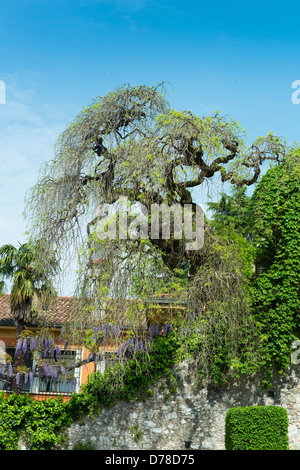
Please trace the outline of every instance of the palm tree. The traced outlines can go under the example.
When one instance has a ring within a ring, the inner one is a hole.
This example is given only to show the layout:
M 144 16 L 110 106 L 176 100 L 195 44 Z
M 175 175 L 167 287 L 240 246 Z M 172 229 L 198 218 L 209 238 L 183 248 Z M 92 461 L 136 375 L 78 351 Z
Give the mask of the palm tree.
M 53 263 L 45 268 L 38 259 L 37 255 L 38 243 L 34 247 L 28 243 L 23 243 L 17 248 L 10 244 L 3 245 L 0 249 L 0 294 L 3 294 L 6 285 L 5 281 L 10 280 L 12 284 L 11 288 L 10 301 L 11 311 L 16 328 L 16 339 L 18 340 L 27 326 L 32 322 L 33 306 L 35 299 L 40 299 L 42 305 L 46 305 L 56 294 L 52 284 L 47 275 L 55 273 L 55 264 Z M 24 358 L 20 355 L 15 358 L 14 367 L 15 371 L 24 364 Z M 13 390 L 17 393 L 20 391 L 14 379 L 13 384 Z

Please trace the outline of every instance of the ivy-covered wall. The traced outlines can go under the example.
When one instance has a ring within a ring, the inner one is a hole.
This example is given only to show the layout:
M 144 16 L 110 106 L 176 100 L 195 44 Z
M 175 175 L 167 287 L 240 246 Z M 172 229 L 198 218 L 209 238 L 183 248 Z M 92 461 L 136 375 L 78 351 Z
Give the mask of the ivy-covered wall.
M 85 446 L 100 450 L 138 450 L 142 449 L 161 450 L 183 450 L 188 447 L 192 449 L 221 450 L 225 449 L 225 419 L 227 411 L 234 406 L 270 405 L 281 406 L 287 410 L 289 422 L 289 449 L 300 449 L 300 382 L 299 365 L 294 365 L 289 369 L 287 374 L 271 380 L 273 387 L 268 390 L 262 390 L 257 376 L 235 378 L 223 388 L 208 387 L 205 383 L 198 383 L 196 368 L 193 362 L 180 364 L 174 372 L 178 387 L 176 392 L 170 393 L 170 387 L 173 383 L 168 383 L 168 379 L 160 379 L 154 386 L 150 387 L 152 391 L 145 401 L 126 401 L 122 400 L 112 407 L 104 407 L 99 414 L 91 418 L 87 417 L 72 424 L 68 429 L 66 435 L 67 448 L 72 449 L 77 446 Z

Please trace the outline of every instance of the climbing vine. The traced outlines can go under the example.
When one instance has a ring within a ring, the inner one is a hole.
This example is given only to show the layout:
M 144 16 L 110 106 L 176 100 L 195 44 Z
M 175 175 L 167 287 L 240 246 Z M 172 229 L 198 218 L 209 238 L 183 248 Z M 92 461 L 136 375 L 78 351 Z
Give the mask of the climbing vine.
M 253 305 L 255 316 L 260 328 L 263 351 L 261 367 L 266 375 L 270 375 L 271 371 L 284 372 L 291 362 L 291 346 L 294 339 L 300 335 L 300 298 L 299 294 L 300 278 L 300 155 L 299 148 L 292 153 L 285 163 L 271 168 L 262 179 L 252 197 L 251 206 L 251 221 L 250 226 L 256 248 L 256 275 L 253 285 Z

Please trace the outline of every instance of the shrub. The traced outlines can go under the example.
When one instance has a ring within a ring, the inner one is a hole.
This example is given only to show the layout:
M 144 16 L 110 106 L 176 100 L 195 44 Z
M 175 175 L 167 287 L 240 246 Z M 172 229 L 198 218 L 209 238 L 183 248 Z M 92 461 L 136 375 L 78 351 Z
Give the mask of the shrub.
M 227 413 L 225 421 L 225 446 L 226 450 L 288 450 L 288 419 L 286 410 L 282 407 L 270 406 L 254 406 L 250 407 L 238 407 L 230 409 Z

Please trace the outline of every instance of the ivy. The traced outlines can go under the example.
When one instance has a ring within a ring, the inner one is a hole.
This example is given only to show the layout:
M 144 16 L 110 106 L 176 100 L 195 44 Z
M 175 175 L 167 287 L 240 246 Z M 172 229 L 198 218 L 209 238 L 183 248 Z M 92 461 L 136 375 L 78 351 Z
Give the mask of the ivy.
M 30 399 L 28 395 L 23 395 L 13 394 L 5 398 L 3 392 L 0 396 L 0 450 L 14 450 L 18 448 L 18 441 L 21 436 L 28 445 L 31 450 L 47 450 L 60 443 L 61 437 L 57 436 L 57 432 L 61 427 L 71 423 L 71 416 L 66 411 L 66 407 L 61 398 L 39 401 Z
M 300 151 L 296 150 L 289 157 L 285 163 L 270 169 L 263 178 L 253 194 L 251 204 L 251 222 L 250 226 L 254 241 L 257 246 L 256 255 L 256 275 L 253 285 L 253 306 L 256 319 L 260 327 L 263 349 L 261 367 L 265 375 L 270 376 L 274 370 L 282 374 L 291 363 L 291 347 L 293 340 L 300 334 L 300 300 L 299 296 L 300 274 L 300 194 L 299 163 Z
M 230 367 L 238 374 L 249 371 L 261 373 L 263 383 L 269 387 L 271 376 L 285 372 L 291 363 L 291 348 L 293 341 L 300 335 L 300 299 L 299 295 L 300 275 L 300 149 L 293 149 L 283 162 L 269 169 L 257 185 L 251 197 L 246 196 L 244 187 L 234 189 L 232 197 L 222 193 L 219 203 L 210 203 L 209 207 L 213 212 L 213 220 L 211 226 L 217 235 L 225 237 L 236 246 L 240 259 L 244 262 L 245 285 L 250 296 L 250 304 L 249 313 L 254 322 L 255 326 L 251 336 L 243 346 L 241 342 L 240 354 L 232 360 L 229 356 Z M 256 357 L 251 353 L 251 343 L 256 345 L 258 353 Z M 225 355 L 220 350 L 220 357 Z

